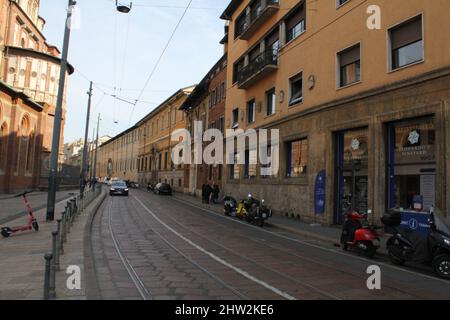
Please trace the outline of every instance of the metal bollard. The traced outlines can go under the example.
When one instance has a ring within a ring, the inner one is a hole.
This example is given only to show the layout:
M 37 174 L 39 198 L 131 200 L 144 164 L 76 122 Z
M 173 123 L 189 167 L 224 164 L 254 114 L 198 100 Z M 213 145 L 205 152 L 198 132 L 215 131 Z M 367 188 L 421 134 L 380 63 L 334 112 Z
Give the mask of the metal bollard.
M 58 219 L 57 222 L 58 241 L 57 242 L 57 252 L 58 254 L 56 258 L 57 264 L 57 271 L 60 271 L 59 260 L 60 262 L 60 255 L 63 255 L 64 253 L 62 238 L 62 228 L 61 222 L 62 224 L 62 219 Z
M 67 240 L 67 233 L 66 235 L 67 227 L 67 207 L 64 212 L 62 214 L 62 243 L 65 243 Z
M 51 260 L 50 271 L 49 292 L 49 297 L 52 299 L 56 297 L 55 285 L 56 271 L 56 249 L 57 251 L 56 246 L 57 237 L 58 233 L 56 231 L 52 232 L 52 253 L 53 259 Z
M 73 211 L 72 224 L 76 219 L 77 212 L 76 203 L 76 199 L 72 199 L 71 201 L 73 209 Z
M 69 203 L 67 203 L 66 212 L 66 234 L 69 234 L 70 233 L 70 229 L 71 225 L 70 226 L 71 215 L 71 211 Z
M 50 296 L 49 290 L 50 274 L 51 265 L 51 261 L 53 257 L 51 253 L 48 253 L 44 255 L 45 262 L 45 266 L 44 285 L 44 300 L 49 300 Z

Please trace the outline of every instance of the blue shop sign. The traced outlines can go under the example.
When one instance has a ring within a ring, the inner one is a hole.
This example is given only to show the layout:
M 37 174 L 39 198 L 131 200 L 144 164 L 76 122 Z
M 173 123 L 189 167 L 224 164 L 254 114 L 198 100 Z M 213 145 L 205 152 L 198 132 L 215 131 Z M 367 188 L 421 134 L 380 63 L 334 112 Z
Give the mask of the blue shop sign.
M 315 214 L 317 215 L 321 215 L 325 213 L 326 191 L 326 172 L 327 171 L 323 170 L 318 173 L 316 179 L 314 196 L 315 210 Z
M 428 222 L 432 215 L 428 213 L 419 213 L 411 211 L 402 211 L 401 214 L 401 226 L 403 229 L 411 231 L 417 234 L 423 235 L 427 235 L 431 232 L 431 228 Z

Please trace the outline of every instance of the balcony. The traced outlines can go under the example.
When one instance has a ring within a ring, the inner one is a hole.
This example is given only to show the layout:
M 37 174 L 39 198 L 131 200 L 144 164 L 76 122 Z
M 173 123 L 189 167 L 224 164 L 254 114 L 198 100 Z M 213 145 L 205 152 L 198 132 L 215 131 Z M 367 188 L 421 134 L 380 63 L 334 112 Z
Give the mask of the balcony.
M 246 89 L 267 75 L 277 70 L 278 68 L 278 52 L 271 50 L 267 50 L 251 61 L 250 61 L 248 65 L 239 70 L 237 74 L 237 80 L 239 89 Z
M 244 40 L 248 40 L 258 29 L 262 24 L 279 10 L 279 0 L 262 0 L 259 2 L 259 7 L 255 8 L 246 9 L 247 13 L 246 15 L 242 17 L 242 22 L 237 24 L 237 28 L 236 35 L 239 39 Z

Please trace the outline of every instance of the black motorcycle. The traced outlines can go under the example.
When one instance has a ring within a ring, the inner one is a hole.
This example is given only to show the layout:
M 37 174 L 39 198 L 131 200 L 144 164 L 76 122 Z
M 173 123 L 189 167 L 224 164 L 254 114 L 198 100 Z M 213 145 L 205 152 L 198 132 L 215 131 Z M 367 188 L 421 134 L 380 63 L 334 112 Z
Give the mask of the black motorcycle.
M 245 207 L 246 214 L 244 216 L 245 220 L 250 223 L 254 223 L 258 226 L 263 227 L 266 220 L 272 216 L 272 211 L 266 205 L 264 199 L 260 201 L 251 195 L 249 195 L 247 199 L 242 201 L 242 205 Z
M 399 227 L 401 224 L 401 212 L 397 211 L 391 211 L 390 214 L 384 216 L 381 220 L 388 229 L 387 232 L 394 235 L 387 241 L 387 248 L 390 260 L 393 264 L 402 265 L 407 261 L 424 263 L 432 266 L 436 274 L 442 278 L 446 279 L 450 279 L 450 226 L 438 214 L 432 213 L 428 223 L 430 227 L 430 233 L 426 236 L 420 236 L 404 230 Z

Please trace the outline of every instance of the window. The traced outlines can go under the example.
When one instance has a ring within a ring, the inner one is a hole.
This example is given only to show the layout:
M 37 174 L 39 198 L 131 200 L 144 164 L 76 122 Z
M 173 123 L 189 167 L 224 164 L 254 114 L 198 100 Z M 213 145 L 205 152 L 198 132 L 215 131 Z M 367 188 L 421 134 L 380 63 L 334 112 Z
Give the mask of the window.
M 266 164 L 261 163 L 261 168 L 263 168 L 261 175 L 262 178 L 267 178 L 275 176 L 268 173 L 274 170 L 270 170 L 272 167 L 273 162 L 272 155 L 272 147 L 269 145 L 268 145 L 264 148 L 266 148 L 266 154 L 268 162 L 264 161 L 265 163 Z
M 350 0 L 336 0 L 336 6 L 339 7 L 343 5 L 349 1 Z
M 235 38 L 236 38 L 246 30 L 248 26 L 247 20 L 247 16 L 245 10 L 237 19 L 235 25 Z
M 339 53 L 338 52 L 339 70 L 339 86 L 342 87 L 349 85 L 353 83 L 359 82 L 361 78 L 360 61 L 360 44 L 354 46 Z
M 269 116 L 275 114 L 276 110 L 276 97 L 275 88 L 272 88 L 272 89 L 266 92 L 266 96 L 267 116 Z
M 290 86 L 290 90 L 289 88 L 290 94 L 289 105 L 291 106 L 298 103 L 303 101 L 302 84 L 303 86 L 302 79 L 302 75 L 301 73 L 298 75 L 293 77 L 289 80 Z
M 287 177 L 299 177 L 306 174 L 307 170 L 308 154 L 308 139 L 302 139 L 300 140 L 292 141 L 287 144 L 287 171 L 286 173 Z
M 245 166 L 244 175 L 246 179 L 251 179 L 256 177 L 257 169 L 257 150 L 255 149 L 253 150 L 246 150 L 245 155 Z
M 239 109 L 237 108 L 233 110 L 232 115 L 232 129 L 234 129 L 238 127 L 239 123 Z
M 286 41 L 289 42 L 293 40 L 299 36 L 302 32 L 304 32 L 306 27 L 305 22 L 306 11 L 305 8 L 305 4 L 303 3 L 291 14 L 288 17 L 285 21 L 286 27 Z
M 436 133 L 435 118 L 431 117 L 389 124 L 388 130 L 389 160 L 389 171 L 387 175 L 388 183 L 389 205 L 388 208 L 400 207 L 407 209 L 414 209 L 414 198 L 418 197 L 423 203 L 424 211 L 428 211 L 431 207 L 436 205 L 436 183 L 437 179 L 436 162 Z
M 226 99 L 226 86 L 225 82 L 222 82 L 221 87 L 221 101 L 225 101 Z
M 272 52 L 272 53 L 274 57 L 274 61 L 277 61 L 278 59 L 279 43 L 279 30 L 277 27 L 270 35 L 265 38 L 266 50 Z
M 164 129 L 164 116 L 162 116 L 161 125 L 161 129 L 159 130 L 163 131 Z
M 238 75 L 244 67 L 245 66 L 245 62 L 244 58 L 239 59 L 234 65 L 233 76 L 233 83 L 236 83 L 238 80 Z
M 171 116 L 171 111 L 168 112 L 167 121 L 167 128 L 171 127 L 170 126 Z
M 389 34 L 391 45 L 391 70 L 393 70 L 424 60 L 423 49 L 422 24 L 422 16 L 418 16 L 389 30 Z
M 221 181 L 222 179 L 222 164 L 219 164 L 218 167 L 218 180 Z
M 164 154 L 164 169 L 168 169 L 168 155 L 167 150 Z
M 240 165 L 238 164 L 240 160 L 239 159 L 239 154 L 237 153 L 235 154 L 234 155 L 234 164 L 230 164 L 229 167 L 229 178 L 232 180 L 238 180 L 240 177 Z
M 247 121 L 248 123 L 252 123 L 255 122 L 256 112 L 256 103 L 254 99 L 247 103 Z

